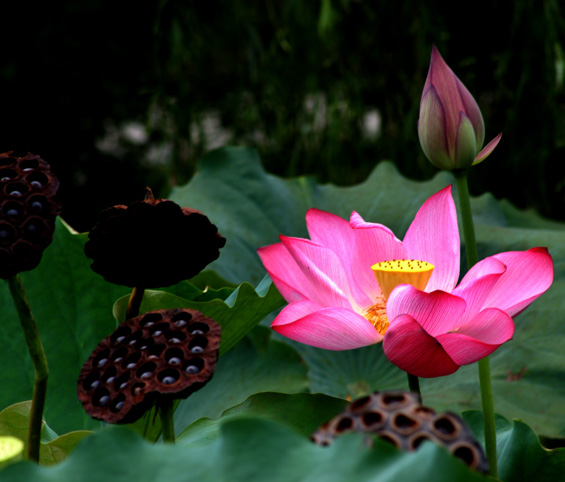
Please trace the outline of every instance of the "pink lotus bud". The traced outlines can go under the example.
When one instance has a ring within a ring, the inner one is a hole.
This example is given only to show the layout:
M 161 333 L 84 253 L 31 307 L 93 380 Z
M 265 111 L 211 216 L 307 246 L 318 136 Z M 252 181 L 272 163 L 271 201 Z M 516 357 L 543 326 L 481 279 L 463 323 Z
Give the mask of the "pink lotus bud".
M 484 122 L 479 108 L 472 95 L 444 61 L 437 49 L 433 45 L 430 65 L 423 92 L 420 105 L 420 115 L 418 123 L 418 133 L 421 146 L 426 156 L 436 167 L 449 170 L 466 168 L 482 161 L 492 152 L 500 140 L 502 134 L 500 134 L 481 150 L 484 140 Z

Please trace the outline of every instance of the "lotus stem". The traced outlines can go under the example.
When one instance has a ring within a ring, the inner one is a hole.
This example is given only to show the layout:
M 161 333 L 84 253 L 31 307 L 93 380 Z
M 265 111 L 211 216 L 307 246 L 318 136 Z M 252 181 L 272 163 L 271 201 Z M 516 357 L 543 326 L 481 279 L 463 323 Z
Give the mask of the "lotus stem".
M 419 379 L 418 377 L 409 373 L 407 373 L 408 378 L 409 390 L 417 394 L 421 404 L 422 400 Z
M 144 288 L 138 287 L 134 287 L 130 296 L 127 307 L 126 314 L 126 319 L 130 319 L 138 315 L 143 298 L 144 294 Z
M 489 357 L 488 356 L 478 361 L 479 379 L 480 383 L 485 443 L 485 450 L 489 465 L 489 472 L 492 477 L 497 478 L 497 454 L 495 421 L 493 396 Z M 478 260 L 477 248 L 468 187 L 467 174 L 467 170 L 454 170 L 458 193 L 465 245 L 467 262 L 467 268 L 470 269 Z
M 47 382 L 49 370 L 43 346 L 20 276 L 18 274 L 8 279 L 9 288 L 17 310 L 34 369 L 34 385 L 29 425 L 28 436 L 27 456 L 31 461 L 39 462 L 40 454 L 40 445 L 44 406 L 46 398 Z
M 174 421 L 173 414 L 174 416 L 173 400 L 164 400 L 159 403 L 159 410 L 162 426 L 162 431 L 163 441 L 166 443 L 175 443 Z

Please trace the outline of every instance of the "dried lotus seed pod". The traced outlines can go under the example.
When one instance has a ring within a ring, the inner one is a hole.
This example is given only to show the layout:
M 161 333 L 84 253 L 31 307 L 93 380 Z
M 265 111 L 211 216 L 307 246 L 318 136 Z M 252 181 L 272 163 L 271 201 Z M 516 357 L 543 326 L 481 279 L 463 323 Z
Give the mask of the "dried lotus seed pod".
M 56 195 L 59 185 L 58 179 L 51 173 L 49 164 L 39 156 L 29 153 L 22 155 L 10 151 L 0 154 L 0 278 L 7 279 L 22 271 L 32 270 L 39 264 L 44 250 L 52 242 L 56 216 L 60 214 L 61 207 Z
M 78 379 L 77 394 L 85 410 L 91 417 L 110 423 L 131 423 L 140 418 L 156 401 L 185 398 L 205 385 L 211 378 L 215 369 L 221 337 L 221 327 L 213 319 L 206 317 L 199 311 L 187 309 L 174 309 L 149 312 L 127 320 L 97 346 L 83 366 Z
M 394 444 L 397 448 L 407 451 L 415 450 L 424 440 L 431 440 L 446 447 L 448 451 L 474 469 L 486 473 L 488 469 L 488 463 L 482 447 L 474 438 L 470 430 L 459 416 L 449 412 L 436 414 L 432 409 L 421 405 L 417 393 L 402 391 L 389 391 L 387 392 L 377 392 L 354 401 L 340 414 L 336 416 L 319 428 L 311 437 L 316 444 L 325 446 L 330 445 L 336 436 L 350 432 L 361 432 L 375 434 L 380 438 Z
M 169 286 L 194 276 L 219 257 L 219 249 L 225 245 L 225 238 L 219 235 L 217 227 L 201 212 L 188 208 L 182 208 L 172 201 L 160 199 L 155 200 L 151 194 L 143 201 L 135 202 L 128 207 L 121 204 L 102 211 L 98 222 L 89 233 L 89 240 L 85 246 L 85 254 L 93 260 L 91 268 L 110 282 L 130 287 L 153 288 Z

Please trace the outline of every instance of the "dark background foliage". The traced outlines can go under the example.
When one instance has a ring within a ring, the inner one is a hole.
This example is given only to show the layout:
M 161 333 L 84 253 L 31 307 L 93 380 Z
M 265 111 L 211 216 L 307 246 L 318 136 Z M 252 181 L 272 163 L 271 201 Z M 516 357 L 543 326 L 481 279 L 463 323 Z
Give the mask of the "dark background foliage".
M 408 0 L 400 2 L 357 0 L 162 0 L 155 2 L 92 0 L 53 2 L 4 2 L 0 35 L 0 151 L 15 149 L 38 153 L 50 163 L 62 182 L 63 216 L 76 229 L 89 230 L 99 210 L 116 203 L 129 203 L 142 197 L 146 184 L 165 197 L 170 185 L 183 183 L 193 174 L 196 162 L 207 150 L 227 143 L 256 146 L 268 171 L 283 175 L 315 174 L 319 181 L 350 184 L 362 181 L 380 159 L 391 159 L 408 178 L 427 179 L 436 172 L 420 151 L 416 130 L 419 101 L 429 62 L 431 44 L 435 44 L 453 70 L 476 97 L 485 118 L 487 142 L 502 130 L 503 140 L 490 158 L 471 172 L 471 192 L 492 191 L 498 198 L 507 197 L 520 207 L 534 207 L 547 216 L 565 220 L 565 93 L 563 84 L 565 21 L 559 0 L 477 1 L 462 13 L 458 2 Z

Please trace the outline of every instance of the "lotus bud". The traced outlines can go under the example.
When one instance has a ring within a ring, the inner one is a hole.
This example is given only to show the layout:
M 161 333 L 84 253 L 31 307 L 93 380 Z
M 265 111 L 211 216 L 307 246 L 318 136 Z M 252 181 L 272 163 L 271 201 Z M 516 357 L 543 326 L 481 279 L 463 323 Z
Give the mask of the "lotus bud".
M 433 45 L 430 65 L 421 100 L 418 124 L 418 134 L 421 146 L 428 160 L 438 168 L 448 170 L 463 169 L 481 162 L 491 153 L 499 142 L 502 134 L 496 137 L 483 148 L 484 136 L 484 122 L 478 105 L 471 94 L 445 62 L 437 49 Z

